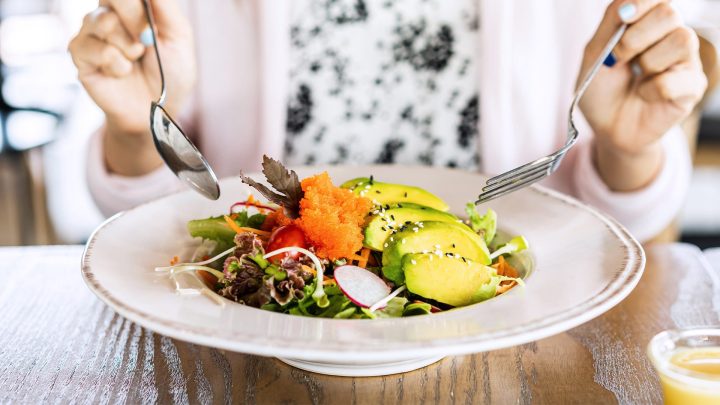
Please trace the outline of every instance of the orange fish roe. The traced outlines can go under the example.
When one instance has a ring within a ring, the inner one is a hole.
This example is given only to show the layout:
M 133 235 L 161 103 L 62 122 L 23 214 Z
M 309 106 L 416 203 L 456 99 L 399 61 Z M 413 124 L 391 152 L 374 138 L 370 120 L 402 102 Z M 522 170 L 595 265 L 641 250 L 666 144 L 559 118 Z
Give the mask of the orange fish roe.
M 355 195 L 351 191 L 334 186 L 327 172 L 322 173 L 302 180 L 301 184 L 304 196 L 300 203 L 300 217 L 294 221 L 303 231 L 311 244 L 315 246 L 318 256 L 332 260 L 350 257 L 362 248 L 363 236 L 362 230 L 367 214 L 372 209 L 372 202 L 368 199 Z M 282 223 L 281 217 L 277 221 Z

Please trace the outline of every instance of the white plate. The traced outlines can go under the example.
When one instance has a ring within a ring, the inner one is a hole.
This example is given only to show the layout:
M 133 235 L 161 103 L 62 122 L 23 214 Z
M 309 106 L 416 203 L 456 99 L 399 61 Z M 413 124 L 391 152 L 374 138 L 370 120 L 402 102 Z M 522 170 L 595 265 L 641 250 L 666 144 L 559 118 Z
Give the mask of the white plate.
M 503 295 L 476 305 L 436 314 L 398 319 L 362 320 L 315 319 L 274 313 L 232 303 L 221 307 L 204 296 L 177 295 L 170 281 L 154 272 L 154 267 L 167 264 L 172 257 L 186 251 L 196 242 L 187 235 L 187 220 L 225 213 L 233 202 L 245 199 L 250 190 L 236 178 L 222 180 L 222 199 L 213 203 L 192 192 L 183 192 L 154 201 L 111 218 L 96 230 L 86 246 L 82 262 L 82 274 L 88 286 L 97 296 L 123 316 L 153 331 L 182 340 L 233 351 L 280 358 L 296 367 L 327 374 L 360 376 L 390 374 L 419 368 L 446 356 L 500 349 L 536 340 L 565 331 L 604 313 L 628 295 L 640 279 L 645 263 L 644 253 L 638 242 L 618 223 L 574 199 L 540 187 L 527 188 L 488 203 L 498 214 L 500 228 L 511 234 L 523 234 L 531 245 L 534 267 L 523 288 L 515 288 Z M 473 199 L 486 179 L 476 174 L 453 170 L 416 167 L 365 166 L 326 168 L 336 184 L 355 177 L 372 174 L 381 181 L 420 185 L 447 200 L 453 213 L 462 214 L 465 203 Z M 319 168 L 298 168 L 301 178 L 319 172 Z

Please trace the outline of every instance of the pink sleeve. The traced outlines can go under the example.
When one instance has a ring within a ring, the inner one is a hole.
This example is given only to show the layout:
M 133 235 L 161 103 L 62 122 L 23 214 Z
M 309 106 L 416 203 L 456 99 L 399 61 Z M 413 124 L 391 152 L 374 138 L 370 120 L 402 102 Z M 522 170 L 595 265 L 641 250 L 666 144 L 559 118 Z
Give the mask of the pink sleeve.
M 121 211 L 126 210 L 147 201 L 169 194 L 182 188 L 181 183 L 171 171 L 164 165 L 152 172 L 142 176 L 134 177 L 128 177 L 109 173 L 104 161 L 102 144 L 104 127 L 91 136 L 88 153 L 87 170 L 86 174 L 90 192 L 98 207 L 104 215 L 109 216 Z
M 661 171 L 653 182 L 643 189 L 632 192 L 613 192 L 605 184 L 597 172 L 592 157 L 592 142 L 577 143 L 578 153 L 572 180 L 576 196 L 586 202 L 609 214 L 627 227 L 633 235 L 641 241 L 646 241 L 662 231 L 678 214 L 684 202 L 689 185 L 691 173 L 691 162 L 686 139 L 681 129 L 675 126 L 661 140 L 665 152 L 664 163 Z

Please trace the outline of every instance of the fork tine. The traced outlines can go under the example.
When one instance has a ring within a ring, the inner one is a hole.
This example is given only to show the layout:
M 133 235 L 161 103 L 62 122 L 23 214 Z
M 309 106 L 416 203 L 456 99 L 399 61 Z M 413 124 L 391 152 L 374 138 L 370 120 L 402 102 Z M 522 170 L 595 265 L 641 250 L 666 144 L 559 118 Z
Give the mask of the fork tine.
M 526 178 L 530 177 L 538 173 L 543 172 L 547 174 L 551 174 L 554 163 L 554 161 L 549 161 L 543 165 L 535 167 L 526 171 L 517 173 L 516 175 L 511 178 L 507 178 L 503 181 L 492 184 L 486 184 L 482 191 L 485 192 L 490 192 L 496 189 L 521 181 Z
M 493 177 L 487 180 L 487 185 L 491 185 L 505 181 L 509 178 L 513 177 L 519 173 L 531 170 L 538 166 L 545 165 L 554 159 L 552 155 L 550 156 L 546 156 L 536 160 L 515 168 L 509 171 Z
M 521 181 L 516 183 L 512 183 L 504 187 L 499 188 L 494 190 L 490 192 L 484 192 L 478 196 L 478 198 L 475 203 L 477 205 L 491 200 L 536 182 L 546 177 L 548 175 L 544 172 L 540 172 L 535 175 L 527 178 Z

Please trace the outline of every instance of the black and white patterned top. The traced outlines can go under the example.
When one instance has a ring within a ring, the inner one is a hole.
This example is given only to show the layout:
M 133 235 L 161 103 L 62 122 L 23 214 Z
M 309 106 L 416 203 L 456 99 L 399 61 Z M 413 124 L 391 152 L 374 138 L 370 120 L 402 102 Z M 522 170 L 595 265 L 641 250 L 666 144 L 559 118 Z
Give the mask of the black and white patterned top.
M 388 163 L 421 164 L 476 169 L 479 165 L 477 143 L 478 131 L 477 54 L 476 49 L 479 33 L 478 1 L 469 0 L 293 0 L 291 10 L 290 92 L 287 125 L 286 159 L 289 164 L 354 163 Z

